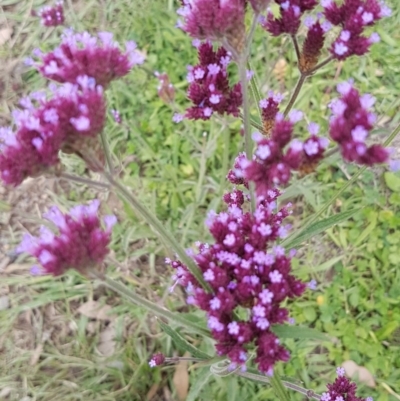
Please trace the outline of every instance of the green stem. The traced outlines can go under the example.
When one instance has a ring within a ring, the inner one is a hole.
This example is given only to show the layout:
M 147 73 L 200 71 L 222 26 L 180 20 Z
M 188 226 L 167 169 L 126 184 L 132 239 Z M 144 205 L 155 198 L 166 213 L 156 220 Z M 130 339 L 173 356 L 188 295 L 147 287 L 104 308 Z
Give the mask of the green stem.
M 163 241 L 174 250 L 183 264 L 185 264 L 188 269 L 202 287 L 208 292 L 212 291 L 209 285 L 204 279 L 200 270 L 192 258 L 188 256 L 184 248 L 180 244 L 157 218 L 142 205 L 124 186 L 114 179 L 112 175 L 105 171 L 102 172 L 109 182 L 126 200 L 138 214 L 140 214 L 145 221 L 151 226 Z
M 109 184 L 96 181 L 82 177 L 77 176 L 66 173 L 61 173 L 58 177 L 62 179 L 63 179 L 79 183 L 88 185 L 89 186 L 93 186 L 105 189 L 110 189 L 110 185 Z
M 313 69 L 307 72 L 307 75 L 309 75 L 313 74 L 319 69 L 323 67 L 329 63 L 329 62 L 333 60 L 333 57 L 331 56 L 329 57 L 320 63 L 316 65 Z
M 298 62 L 300 62 L 300 56 L 301 58 L 300 51 L 296 36 L 295 35 L 291 35 L 292 41 L 295 49 L 296 55 Z
M 294 90 L 292 94 L 289 102 L 284 112 L 284 116 L 286 117 L 292 108 L 295 102 L 296 101 L 302 87 L 307 77 L 307 75 L 305 74 L 301 74 L 299 79 Z
M 101 140 L 103 148 L 105 155 L 107 166 L 110 173 L 114 172 L 113 171 L 112 158 L 111 153 L 108 142 L 106 137 L 105 130 L 102 130 L 101 133 Z
M 245 153 L 248 160 L 252 160 L 253 152 L 250 124 L 250 109 L 248 91 L 248 86 L 246 70 L 246 59 L 242 57 L 239 63 L 239 67 L 241 86 L 242 90 L 243 104 L 243 119 L 244 131 Z M 254 187 L 250 186 L 249 190 L 250 194 L 251 202 L 251 211 L 254 212 L 255 210 L 255 200 Z
M 281 380 L 282 385 L 287 388 L 298 392 L 309 398 L 320 400 L 320 396 L 313 391 L 294 384 L 290 382 Z M 236 375 L 255 381 L 268 384 L 271 384 L 271 378 L 255 373 L 254 374 L 255 370 L 251 369 L 250 368 L 247 372 L 243 372 L 239 371 L 235 372 Z
M 206 330 L 200 326 L 188 320 L 182 316 L 178 313 L 174 313 L 144 298 L 137 294 L 126 286 L 120 282 L 114 280 L 106 276 L 104 278 L 97 275 L 97 278 L 101 280 L 105 285 L 111 289 L 124 297 L 130 301 L 134 304 L 139 306 L 158 316 L 174 322 L 178 324 L 191 330 L 196 333 L 206 337 L 210 337 L 210 333 Z

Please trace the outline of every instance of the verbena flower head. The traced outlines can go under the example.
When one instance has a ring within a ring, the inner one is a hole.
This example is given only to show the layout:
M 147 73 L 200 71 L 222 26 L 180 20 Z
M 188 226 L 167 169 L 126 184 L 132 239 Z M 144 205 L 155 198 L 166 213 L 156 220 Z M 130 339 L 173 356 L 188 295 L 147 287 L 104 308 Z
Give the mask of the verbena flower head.
M 25 252 L 35 257 L 40 264 L 34 268 L 34 273 L 47 274 L 58 276 L 63 274 L 69 269 L 74 269 L 83 274 L 88 274 L 91 269 L 100 269 L 101 264 L 108 253 L 112 227 L 116 222 L 116 216 L 105 216 L 103 226 L 98 216 L 99 201 L 94 200 L 87 206 L 80 205 L 72 208 L 69 213 L 63 213 L 56 207 L 51 208 L 49 212 L 44 215 L 45 219 L 52 223 L 56 230 L 51 230 L 46 226 L 41 226 L 39 238 L 26 233 L 17 251 Z
M 97 84 L 106 88 L 112 80 L 127 75 L 133 66 L 143 63 L 144 57 L 137 49 L 135 42 L 131 41 L 126 43 L 126 47 L 125 52 L 121 51 L 118 45 L 113 39 L 113 34 L 108 32 L 100 32 L 97 36 L 91 36 L 88 32 L 80 33 L 75 33 L 71 30 L 66 30 L 63 35 L 61 45 L 54 50 L 46 54 L 42 54 L 38 51 L 35 52 L 41 61 L 33 63 L 43 76 L 61 83 L 69 82 L 74 84 L 78 76 L 86 75 L 95 79 Z
M 255 183 L 255 188 L 257 196 L 266 196 L 267 193 L 278 186 L 283 186 L 287 184 L 291 178 L 292 172 L 296 170 L 305 173 L 309 173 L 314 170 L 317 164 L 323 157 L 329 142 L 326 138 L 318 136 L 319 126 L 313 122 L 309 126 L 310 136 L 303 141 L 296 139 L 292 140 L 294 127 L 294 124 L 302 118 L 302 113 L 293 109 L 289 114 L 289 118 L 285 119 L 282 114 L 276 113 L 270 138 L 258 134 L 252 135 L 257 144 L 253 159 L 248 161 L 242 154 L 236 159 L 234 169 L 228 173 L 228 180 L 236 185 L 241 184 L 248 185 L 249 180 Z M 269 101 L 263 111 L 269 109 L 275 114 L 277 104 Z
M 376 115 L 370 111 L 375 101 L 374 97 L 368 94 L 360 95 L 358 91 L 354 88 L 351 82 L 345 82 L 338 85 L 338 90 L 341 95 L 339 99 L 334 100 L 330 105 L 331 110 L 333 114 L 330 120 L 330 137 L 339 144 L 342 155 L 346 161 L 367 165 L 372 165 L 388 161 L 389 151 L 380 145 L 375 145 L 367 146 L 366 140 L 376 120 Z
M 284 248 L 276 245 L 277 239 L 285 238 L 290 227 L 283 223 L 284 218 L 291 212 L 285 207 L 276 211 L 276 200 L 280 191 L 272 190 L 260 201 L 254 214 L 244 210 L 245 197 L 241 191 L 236 190 L 223 197 L 228 206 L 227 211 L 210 214 L 206 223 L 214 239 L 214 244 L 198 243 L 199 253 L 192 256 L 202 272 L 205 281 L 210 285 L 212 292 L 205 292 L 180 261 L 168 261 L 176 270 L 175 280 L 185 287 L 188 295 L 187 302 L 197 306 L 207 312 L 208 326 L 217 342 L 216 347 L 218 355 L 226 355 L 231 361 L 231 368 L 245 364 L 252 346 L 256 346 L 256 362 L 261 372 L 272 374 L 274 364 L 278 361 L 286 361 L 289 357 L 288 351 L 279 343 L 279 339 L 270 331 L 271 325 L 288 321 L 288 310 L 280 305 L 286 299 L 300 296 L 305 289 L 305 284 L 295 278 L 291 273 L 291 254 L 286 252 Z M 237 319 L 236 315 L 245 316 L 249 318 Z
M 198 45 L 198 50 L 199 64 L 195 66 L 190 66 L 187 78 L 190 85 L 188 91 L 188 98 L 195 104 L 187 110 L 185 116 L 190 119 L 201 119 L 205 120 L 209 119 L 214 112 L 221 114 L 231 114 L 238 117 L 240 107 L 242 103 L 242 95 L 240 82 L 231 87 L 229 83 L 227 68 L 231 58 L 229 53 L 222 47 L 214 51 L 211 42 L 206 42 Z
M 93 140 L 97 141 L 97 136 L 103 129 L 105 122 L 105 101 L 102 88 L 96 85 L 93 79 L 86 77 L 78 77 L 76 84 L 67 83 L 61 86 L 49 85 L 49 91 L 52 96 L 48 100 L 46 92 L 36 92 L 21 101 L 24 110 L 16 110 L 13 114 L 16 132 L 9 128 L 0 128 L 0 176 L 4 183 L 15 186 L 20 184 L 27 176 L 34 177 L 59 163 L 58 152 L 62 150 L 68 153 L 74 152 L 81 156 L 86 148 L 93 148 Z
M 356 384 L 352 382 L 347 378 L 345 376 L 345 372 L 343 368 L 338 368 L 337 371 L 338 376 L 333 384 L 327 384 L 328 391 L 322 394 L 320 400 L 323 401 L 373 401 L 372 397 L 362 398 L 356 396 L 356 392 L 357 388 Z
M 47 27 L 52 27 L 64 24 L 65 18 L 64 16 L 63 1 L 59 1 L 53 6 L 46 6 L 39 10 L 38 14 L 41 18 L 41 24 Z
M 236 53 L 240 54 L 244 46 L 245 34 L 245 0 L 182 0 L 182 6 L 177 13 L 183 17 L 183 21 L 179 26 L 192 37 L 199 39 L 213 40 L 227 42 L 231 48 Z
M 301 23 L 301 18 L 304 12 L 311 10 L 317 5 L 317 0 L 274 0 L 279 5 L 280 15 L 276 18 L 270 10 L 268 13 L 266 18 L 261 18 L 261 23 L 262 27 L 274 36 L 278 36 L 285 33 L 292 35 L 296 35 Z
M 364 29 L 369 26 L 373 26 L 376 21 L 384 17 L 390 16 L 391 11 L 382 0 L 348 0 L 343 2 L 340 6 L 333 0 L 322 0 L 321 4 L 324 8 L 324 12 L 325 18 L 335 26 L 341 26 L 342 30 L 338 38 L 332 44 L 330 51 L 333 57 L 339 60 L 343 60 L 353 55 L 363 55 L 368 51 L 371 44 L 379 41 L 379 37 L 376 33 L 372 33 L 369 37 L 363 36 Z

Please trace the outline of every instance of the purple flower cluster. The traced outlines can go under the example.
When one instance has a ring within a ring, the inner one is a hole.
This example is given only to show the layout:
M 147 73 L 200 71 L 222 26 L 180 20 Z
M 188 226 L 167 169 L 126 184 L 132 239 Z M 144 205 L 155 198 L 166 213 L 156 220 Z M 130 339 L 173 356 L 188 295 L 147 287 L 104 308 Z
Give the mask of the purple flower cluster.
M 195 104 L 187 110 L 185 116 L 190 119 L 201 119 L 205 120 L 209 119 L 214 112 L 221 114 L 227 113 L 236 116 L 239 114 L 239 107 L 242 103 L 242 95 L 240 82 L 230 88 L 227 70 L 227 66 L 231 59 L 229 53 L 222 47 L 214 51 L 211 42 L 205 42 L 198 45 L 198 50 L 199 64 L 195 66 L 189 66 L 189 70 L 187 79 L 190 84 L 188 91 L 188 98 Z
M 333 384 L 327 384 L 328 391 L 322 394 L 320 400 L 323 401 L 373 401 L 372 397 L 362 398 L 356 396 L 356 392 L 357 388 L 356 384 L 351 382 L 348 378 L 345 377 L 345 370 L 342 368 L 337 368 L 336 373 L 337 371 L 338 376 Z
M 278 112 L 278 105 L 282 98 L 280 95 L 270 94 L 269 98 L 260 101 L 264 123 L 264 128 L 268 128 L 269 138 L 256 133 L 253 137 L 257 143 L 253 160 L 247 160 L 242 153 L 236 159 L 234 169 L 229 172 L 227 177 L 230 182 L 237 185 L 242 184 L 248 185 L 248 181 L 254 182 L 257 195 L 263 196 L 276 186 L 287 184 L 291 176 L 292 170 L 299 170 L 303 172 L 311 172 L 323 157 L 329 142 L 327 138 L 318 136 L 319 126 L 311 122 L 308 127 L 310 135 L 306 140 L 302 141 L 296 139 L 292 141 L 294 126 L 302 117 L 302 112 L 292 110 L 289 114 L 289 118 L 285 119 L 282 114 Z
M 62 83 L 68 82 L 75 83 L 78 76 L 86 75 L 95 79 L 97 84 L 107 88 L 111 80 L 125 76 L 131 69 L 135 65 L 143 63 L 144 57 L 137 49 L 136 43 L 132 41 L 126 43 L 126 51 L 122 52 L 119 48 L 117 43 L 113 40 L 113 34 L 108 32 L 102 32 L 98 33 L 98 37 L 91 36 L 88 32 L 80 33 L 75 33 L 71 30 L 66 30 L 63 35 L 61 43 L 59 47 L 48 53 L 42 55 L 40 51 L 36 51 L 36 56 L 40 58 L 40 62 L 31 62 L 42 74 L 46 78 Z
M 183 17 L 184 21 L 178 24 L 181 28 L 191 36 L 198 39 L 203 39 L 221 41 L 226 41 L 232 48 L 236 52 L 240 53 L 244 45 L 245 33 L 245 0 L 231 0 L 227 1 L 215 0 L 182 0 L 182 7 L 178 10 L 178 14 Z
M 46 6 L 39 10 L 38 14 L 41 18 L 41 24 L 47 27 L 52 27 L 60 25 L 63 25 L 65 20 L 64 15 L 63 4 L 63 0 L 57 2 L 54 6 L 50 7 L 51 6 Z
M 330 121 L 330 137 L 339 144 L 342 155 L 346 161 L 367 165 L 386 162 L 389 156 L 389 151 L 381 146 L 376 144 L 368 147 L 365 141 L 376 120 L 376 115 L 370 111 L 375 101 L 374 97 L 368 94 L 360 95 L 358 91 L 353 87 L 351 82 L 345 82 L 338 85 L 337 89 L 342 96 L 334 101 L 329 105 L 333 114 Z
M 296 35 L 300 26 L 302 16 L 304 12 L 312 10 L 318 3 L 316 0 L 274 0 L 279 5 L 280 11 L 280 17 L 275 17 L 272 12 L 268 12 L 266 20 L 265 18 L 261 19 L 261 23 L 262 27 L 274 36 L 278 36 L 285 33 L 292 35 Z
M 45 226 L 41 226 L 39 238 L 26 233 L 17 251 L 25 252 L 35 257 L 42 267 L 34 266 L 33 273 L 40 274 L 50 274 L 56 276 L 61 275 L 71 268 L 75 269 L 83 274 L 88 273 L 90 269 L 98 269 L 100 265 L 109 251 L 108 246 L 110 242 L 112 226 L 116 223 L 116 216 L 104 216 L 104 229 L 98 216 L 99 201 L 95 200 L 88 206 L 81 205 L 72 208 L 68 214 L 63 213 L 55 206 L 44 216 L 57 230 L 57 234 Z
M 294 253 L 285 254 L 285 250 L 279 246 L 272 246 L 277 239 L 286 237 L 289 227 L 283 224 L 283 219 L 290 214 L 286 206 L 277 211 L 276 199 L 280 194 L 278 190 L 270 190 L 258 205 L 254 213 L 244 211 L 244 194 L 237 189 L 223 197 L 228 206 L 228 210 L 219 214 L 211 213 L 206 222 L 215 241 L 214 245 L 198 243 L 199 253 L 192 256 L 202 272 L 205 281 L 209 283 L 213 292 L 207 292 L 201 288 L 183 264 L 178 261 L 166 260 L 177 270 L 175 277 L 178 283 L 184 286 L 188 294 L 187 303 L 195 305 L 207 312 L 208 326 L 217 342 L 216 347 L 218 355 L 226 355 L 231 361 L 231 368 L 245 364 L 252 343 L 256 346 L 256 361 L 260 371 L 271 375 L 276 361 L 285 361 L 289 359 L 289 354 L 271 330 L 271 325 L 288 321 L 288 311 L 280 305 L 286 299 L 300 296 L 305 289 L 306 285 L 291 274 L 291 258 Z
M 338 6 L 336 2 L 332 0 L 322 0 L 321 4 L 324 8 L 324 15 L 327 20 L 334 25 L 342 28 L 340 35 L 333 43 L 330 49 L 332 56 L 339 60 L 343 60 L 353 55 L 363 55 L 368 51 L 371 44 L 379 41 L 379 35 L 373 32 L 370 37 L 363 36 L 364 29 L 369 26 L 373 26 L 376 21 L 384 17 L 390 16 L 391 10 L 380 0 L 345 0 L 342 5 Z
M 37 92 L 21 100 L 21 104 L 25 109 L 14 111 L 13 115 L 16 132 L 14 133 L 11 128 L 0 128 L 0 175 L 5 184 L 17 186 L 28 176 L 33 177 L 47 170 L 52 166 L 59 164 L 58 150 L 69 152 L 73 149 L 82 149 L 82 142 L 95 138 L 104 128 L 106 107 L 102 87 L 95 85 L 95 81 L 91 78 L 84 76 L 77 78 L 77 84 L 67 83 L 58 87 L 53 84 L 49 86 L 52 97 L 48 100 L 45 92 Z

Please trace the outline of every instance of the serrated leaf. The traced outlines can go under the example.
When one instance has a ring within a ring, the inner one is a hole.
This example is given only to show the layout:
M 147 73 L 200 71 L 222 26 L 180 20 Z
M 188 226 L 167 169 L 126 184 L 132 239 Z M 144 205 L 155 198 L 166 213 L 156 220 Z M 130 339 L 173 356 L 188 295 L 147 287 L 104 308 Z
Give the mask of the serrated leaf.
M 210 359 L 211 357 L 207 354 L 199 350 L 191 344 L 184 339 L 179 333 L 170 326 L 166 324 L 160 320 L 158 321 L 163 331 L 173 339 L 177 346 L 181 350 L 189 352 L 193 357 L 197 358 Z
M 300 230 L 300 232 L 293 235 L 286 240 L 282 242 L 282 246 L 286 248 L 295 248 L 302 244 L 305 241 L 335 225 L 347 220 L 360 210 L 354 209 L 353 210 L 342 212 L 322 220 L 314 223 L 309 226 L 304 230 Z
M 325 341 L 331 341 L 328 336 L 322 333 L 317 330 L 311 328 L 298 326 L 280 325 L 273 325 L 271 328 L 274 334 L 281 338 L 306 339 L 310 340 Z

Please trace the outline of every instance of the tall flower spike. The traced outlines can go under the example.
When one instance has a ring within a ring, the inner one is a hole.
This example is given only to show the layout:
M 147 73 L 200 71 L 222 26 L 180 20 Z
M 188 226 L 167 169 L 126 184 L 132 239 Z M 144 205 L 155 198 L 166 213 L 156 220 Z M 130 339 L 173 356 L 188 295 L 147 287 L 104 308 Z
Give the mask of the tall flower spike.
M 286 299 L 300 296 L 305 289 L 306 285 L 291 274 L 291 254 L 286 255 L 285 249 L 275 245 L 277 239 L 286 237 L 290 227 L 282 222 L 290 213 L 286 207 L 276 211 L 276 201 L 280 193 L 276 190 L 270 190 L 258 204 L 255 213 L 244 212 L 246 207 L 243 192 L 236 190 L 223 197 L 229 208 L 219 214 L 211 213 L 206 222 L 214 239 L 214 244 L 198 244 L 199 251 L 193 257 L 202 272 L 204 278 L 212 288 L 212 292 L 205 292 L 180 261 L 166 261 L 176 270 L 175 281 L 185 287 L 188 295 L 187 302 L 207 312 L 208 326 L 215 340 L 218 354 L 227 356 L 230 360 L 232 369 L 241 366 L 244 370 L 249 351 L 256 346 L 256 361 L 261 372 L 272 375 L 275 362 L 289 360 L 289 354 L 270 329 L 273 324 L 287 322 L 289 312 L 281 305 Z M 248 318 L 237 319 L 238 314 Z
M 133 66 L 144 62 L 144 57 L 137 49 L 135 42 L 127 42 L 125 52 L 120 50 L 117 43 L 113 41 L 113 34 L 108 32 L 100 32 L 97 37 L 93 36 L 86 32 L 82 33 L 75 33 L 71 30 L 66 30 L 63 35 L 61 45 L 53 51 L 46 54 L 36 53 L 40 57 L 40 62 L 33 62 L 33 64 L 40 72 L 45 77 L 56 81 L 62 83 L 68 82 L 75 83 L 77 78 L 84 75 L 94 78 L 97 84 L 106 88 L 112 80 L 127 75 Z
M 193 67 L 190 65 L 187 79 L 190 84 L 187 94 L 189 99 L 193 102 L 194 106 L 190 107 L 186 112 L 185 117 L 192 119 L 199 119 L 208 120 L 215 111 L 221 115 L 225 113 L 238 116 L 240 107 L 242 103 L 242 95 L 240 82 L 230 88 L 227 69 L 230 59 L 229 53 L 222 47 L 214 51 L 211 42 L 205 42 L 198 46 L 198 50 L 199 64 Z
M 105 216 L 103 226 L 98 216 L 99 201 L 94 200 L 87 206 L 77 206 L 73 208 L 66 214 L 62 213 L 57 207 L 53 207 L 44 217 L 55 226 L 58 232 L 54 232 L 45 226 L 40 227 L 40 237 L 34 237 L 29 234 L 25 235 L 17 251 L 26 252 L 38 260 L 40 267 L 35 267 L 34 272 L 42 274 L 50 274 L 56 276 L 62 275 L 69 269 L 74 269 L 85 275 L 90 275 L 91 268 L 101 272 L 101 264 L 108 253 L 112 227 L 116 222 L 115 216 Z
M 21 100 L 24 110 L 14 111 L 13 115 L 16 128 L 15 134 L 10 128 L 0 128 L 0 176 L 5 184 L 17 186 L 28 176 L 33 177 L 52 168 L 56 168 L 59 163 L 58 153 L 61 150 L 67 153 L 76 153 L 83 158 L 86 150 L 93 151 L 99 142 L 97 137 L 104 127 L 105 121 L 105 101 L 102 88 L 95 85 L 94 80 L 87 77 L 79 77 L 77 80 L 79 84 L 73 85 L 69 83 L 56 87 L 51 84 L 49 88 L 52 93 L 52 97 L 47 99 L 46 93 L 34 93 L 29 97 Z
M 307 73 L 311 71 L 317 64 L 324 44 L 326 32 L 330 29 L 330 23 L 326 21 L 322 23 L 318 20 L 315 21 L 312 17 L 305 18 L 305 25 L 307 26 L 308 30 L 306 38 L 303 44 L 302 51 L 300 56 L 299 65 L 300 71 L 303 73 Z
M 178 14 L 182 16 L 184 20 L 179 26 L 191 36 L 198 39 L 204 39 L 208 40 L 219 41 L 224 44 L 227 43 L 232 51 L 238 55 L 242 52 L 245 40 L 245 0 L 182 0 L 182 7 L 178 10 Z
M 380 145 L 375 145 L 367 146 L 366 140 L 376 120 L 376 115 L 370 111 L 375 101 L 374 97 L 368 94 L 360 96 L 359 92 L 354 88 L 351 82 L 345 82 L 338 85 L 338 90 L 341 95 L 339 99 L 334 100 L 330 105 L 332 116 L 330 120 L 330 135 L 333 140 L 338 143 L 343 157 L 347 161 L 370 166 L 379 163 L 387 162 L 389 157 L 389 151 Z

